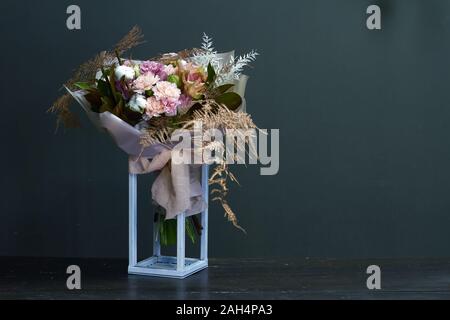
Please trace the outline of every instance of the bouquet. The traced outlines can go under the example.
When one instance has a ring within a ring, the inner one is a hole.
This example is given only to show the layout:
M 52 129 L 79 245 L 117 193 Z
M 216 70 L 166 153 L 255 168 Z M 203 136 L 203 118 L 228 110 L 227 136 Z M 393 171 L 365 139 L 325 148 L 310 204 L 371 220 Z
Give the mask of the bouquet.
M 94 124 L 110 134 L 118 146 L 130 156 L 129 166 L 132 173 L 161 172 L 151 189 L 156 208 L 155 218 L 158 223 L 161 243 L 168 245 L 176 242 L 176 222 L 172 219 L 180 212 L 188 212 L 186 227 L 187 233 L 193 242 L 202 228 L 195 215 L 203 210 L 205 204 L 199 192 L 198 165 L 175 166 L 172 162 L 170 150 L 176 145 L 170 138 L 179 129 L 192 130 L 199 122 L 203 132 L 210 129 L 256 129 L 255 125 L 245 110 L 244 94 L 247 78 L 242 74 L 243 68 L 255 59 L 258 54 L 255 50 L 236 58 L 233 52 L 221 54 L 214 50 L 212 40 L 204 33 L 201 48 L 184 50 L 177 53 L 168 53 L 145 60 L 135 60 L 124 57 L 125 52 L 141 43 L 142 36 L 139 28 L 135 27 L 110 51 L 102 52 L 78 68 L 74 75 L 65 85 L 68 93 L 57 99 L 49 111 L 58 113 L 57 123 L 70 127 L 79 126 L 79 121 L 69 110 L 71 97 L 78 101 Z M 242 230 L 233 211 L 225 198 L 228 191 L 228 180 L 237 181 L 222 158 L 217 157 L 215 167 L 208 183 L 218 186 L 212 192 L 214 200 L 220 202 L 229 221 Z M 219 154 L 225 149 L 222 141 L 210 141 L 201 143 L 200 151 L 211 150 Z

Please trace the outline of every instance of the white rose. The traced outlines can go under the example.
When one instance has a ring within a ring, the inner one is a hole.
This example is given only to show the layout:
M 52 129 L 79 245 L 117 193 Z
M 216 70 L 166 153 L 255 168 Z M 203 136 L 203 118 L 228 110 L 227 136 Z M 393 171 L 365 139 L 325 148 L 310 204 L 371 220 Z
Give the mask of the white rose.
M 135 75 L 135 70 L 132 68 L 127 66 L 121 65 L 123 66 L 118 66 L 115 70 L 115 76 L 117 80 L 123 79 L 121 78 L 124 77 L 126 78 L 124 79 L 129 81 L 134 79 Z
M 134 111 L 137 112 L 143 113 L 147 105 L 147 100 L 144 96 L 139 94 L 134 94 L 129 102 L 129 108 Z

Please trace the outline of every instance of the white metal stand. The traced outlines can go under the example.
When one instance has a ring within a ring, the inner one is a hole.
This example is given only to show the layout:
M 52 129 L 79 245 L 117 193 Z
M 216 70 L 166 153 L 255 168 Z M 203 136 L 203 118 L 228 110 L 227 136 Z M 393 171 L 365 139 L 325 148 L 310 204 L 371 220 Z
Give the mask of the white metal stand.
M 201 213 L 201 224 L 203 228 L 200 241 L 200 259 L 188 258 L 185 257 L 185 212 L 177 216 L 177 257 L 161 256 L 161 247 L 157 235 L 157 226 L 155 223 L 153 227 L 154 232 L 153 237 L 153 256 L 140 262 L 137 261 L 137 175 L 133 174 L 129 174 L 129 262 L 128 273 L 133 274 L 183 279 L 199 271 L 208 267 L 208 205 L 206 207 L 205 211 Z M 208 184 L 209 174 L 209 169 L 208 165 L 202 165 L 202 193 L 204 201 L 208 204 L 209 186 Z

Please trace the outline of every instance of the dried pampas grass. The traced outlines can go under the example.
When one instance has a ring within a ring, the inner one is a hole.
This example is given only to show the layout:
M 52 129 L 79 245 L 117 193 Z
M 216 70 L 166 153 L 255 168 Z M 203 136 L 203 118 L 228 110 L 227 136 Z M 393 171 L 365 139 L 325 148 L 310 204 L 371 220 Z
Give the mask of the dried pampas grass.
M 65 94 L 58 98 L 53 104 L 49 110 L 49 112 L 56 113 L 57 115 L 57 120 L 56 131 L 62 123 L 65 128 L 75 128 L 80 126 L 79 119 L 72 113 L 70 111 L 68 107 L 72 99 L 71 94 Z
M 183 128 L 189 129 L 193 127 L 197 121 L 201 121 L 204 129 L 239 129 L 243 130 L 250 129 L 257 129 L 257 126 L 253 122 L 249 113 L 232 111 L 224 105 L 222 105 L 213 100 L 205 100 L 200 102 L 203 107 L 193 111 L 191 120 L 185 122 Z
M 134 26 L 115 46 L 113 50 L 101 52 L 93 58 L 82 64 L 76 69 L 73 75 L 64 85 L 71 90 L 76 90 L 75 83 L 80 82 L 85 82 L 92 83 L 98 70 L 106 64 L 114 60 L 116 56 L 116 52 L 121 54 L 142 43 L 143 35 L 140 28 L 138 26 Z M 68 94 L 64 94 L 56 100 L 48 110 L 48 112 L 55 113 L 57 114 L 57 129 L 61 123 L 68 128 L 79 127 L 80 125 L 79 119 L 70 111 L 71 96 Z
M 219 104 L 213 100 L 207 100 L 202 102 L 203 108 L 194 111 L 192 120 L 188 121 L 184 124 L 183 128 L 190 129 L 194 127 L 196 123 L 200 121 L 202 124 L 203 131 L 211 129 L 219 129 L 224 131 L 231 130 L 238 140 L 245 141 L 245 139 L 249 137 L 247 134 L 251 129 L 255 132 L 259 129 L 254 123 L 249 113 L 243 112 L 238 112 L 230 110 L 224 105 Z M 239 149 L 235 156 L 239 157 L 240 155 L 244 156 L 248 154 L 251 157 L 257 157 L 257 153 L 256 146 L 251 143 L 245 143 L 244 145 L 238 144 L 234 145 Z M 235 161 L 238 162 L 245 159 L 236 158 Z M 249 150 L 241 149 L 248 145 Z
M 238 183 L 237 179 L 234 176 L 230 171 L 227 164 L 223 163 L 215 167 L 212 175 L 209 180 L 209 184 L 217 187 L 211 191 L 211 195 L 213 196 L 212 201 L 218 201 L 222 206 L 225 212 L 225 215 L 230 222 L 237 228 L 245 233 L 247 232 L 238 224 L 238 221 L 236 215 L 228 203 L 226 199 L 229 190 L 228 185 L 229 180 Z
M 236 112 L 229 109 L 226 106 L 219 104 L 213 100 L 205 100 L 199 102 L 202 107 L 188 113 L 186 117 L 190 120 L 180 120 L 181 129 L 189 130 L 193 130 L 199 122 L 202 124 L 202 133 L 210 129 L 229 130 L 234 130 L 238 137 L 244 139 L 246 131 L 252 129 L 258 130 L 250 115 L 244 112 Z M 229 169 L 228 165 L 220 158 L 209 180 L 209 184 L 214 187 L 211 192 L 212 200 L 220 203 L 224 210 L 227 218 L 235 227 L 246 233 L 246 231 L 238 224 L 238 220 L 234 212 L 226 199 L 229 190 L 228 185 L 230 181 L 239 184 L 239 182 Z M 146 129 L 141 136 L 141 143 L 143 148 L 147 147 L 155 143 L 169 144 L 170 136 L 175 129 L 168 129 L 166 125 L 162 123 L 156 118 L 150 127 Z M 223 141 L 214 141 L 210 142 L 203 142 L 200 151 L 196 150 L 196 152 L 203 152 L 203 150 L 215 150 L 216 153 L 223 154 L 225 147 Z M 256 151 L 250 143 L 249 146 L 249 152 L 256 155 Z M 247 154 L 246 150 L 243 154 Z
M 144 132 L 141 135 L 140 139 L 140 143 L 142 147 L 142 150 L 147 147 L 151 146 L 151 145 L 159 143 L 163 144 L 167 143 L 170 139 L 171 131 L 167 128 L 149 127 L 151 128 L 146 128 Z
M 139 26 L 134 26 L 116 45 L 113 52 L 110 53 L 114 55 L 116 51 L 117 52 L 121 55 L 128 51 L 129 50 L 145 42 L 146 41 L 143 41 L 144 36 L 142 33 L 142 31 Z
M 226 106 L 219 104 L 213 100 L 208 100 L 203 102 L 203 108 L 193 111 L 193 119 L 184 124 L 184 128 L 189 129 L 193 128 L 196 122 L 200 121 L 204 132 L 210 129 L 231 130 L 235 129 L 237 134 L 241 135 L 249 129 L 258 129 L 252 120 L 250 115 L 244 112 L 236 112 L 229 109 Z M 223 161 L 215 167 L 208 184 L 217 187 L 211 191 L 212 201 L 218 201 L 222 206 L 225 212 L 227 219 L 237 228 L 246 233 L 246 232 L 238 223 L 236 215 L 230 206 L 226 199 L 229 190 L 228 185 L 229 181 L 239 184 L 239 182 L 229 169 L 228 165 Z M 225 149 L 222 141 L 217 146 L 217 141 L 212 141 L 202 147 L 205 148 L 212 148 L 220 152 Z M 250 152 L 256 154 L 256 150 L 252 150 L 253 147 L 250 143 Z M 239 138 L 245 138 L 244 136 Z

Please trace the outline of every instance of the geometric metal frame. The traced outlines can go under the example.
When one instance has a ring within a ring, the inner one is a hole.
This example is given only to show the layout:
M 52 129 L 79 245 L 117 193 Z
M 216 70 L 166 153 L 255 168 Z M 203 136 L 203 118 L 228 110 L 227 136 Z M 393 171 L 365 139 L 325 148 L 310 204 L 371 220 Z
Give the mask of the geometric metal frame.
M 129 174 L 129 260 L 128 273 L 132 274 L 150 276 L 174 278 L 183 279 L 191 275 L 208 267 L 208 205 L 209 185 L 208 181 L 209 177 L 209 166 L 203 163 L 201 181 L 203 198 L 206 203 L 205 209 L 201 214 L 201 224 L 203 228 L 200 239 L 200 259 L 186 258 L 185 253 L 185 213 L 177 214 L 177 257 L 161 256 L 161 246 L 156 235 L 157 229 L 155 223 L 153 227 L 154 232 L 153 237 L 153 256 L 142 261 L 137 261 L 137 227 L 138 223 L 137 218 L 137 174 Z

